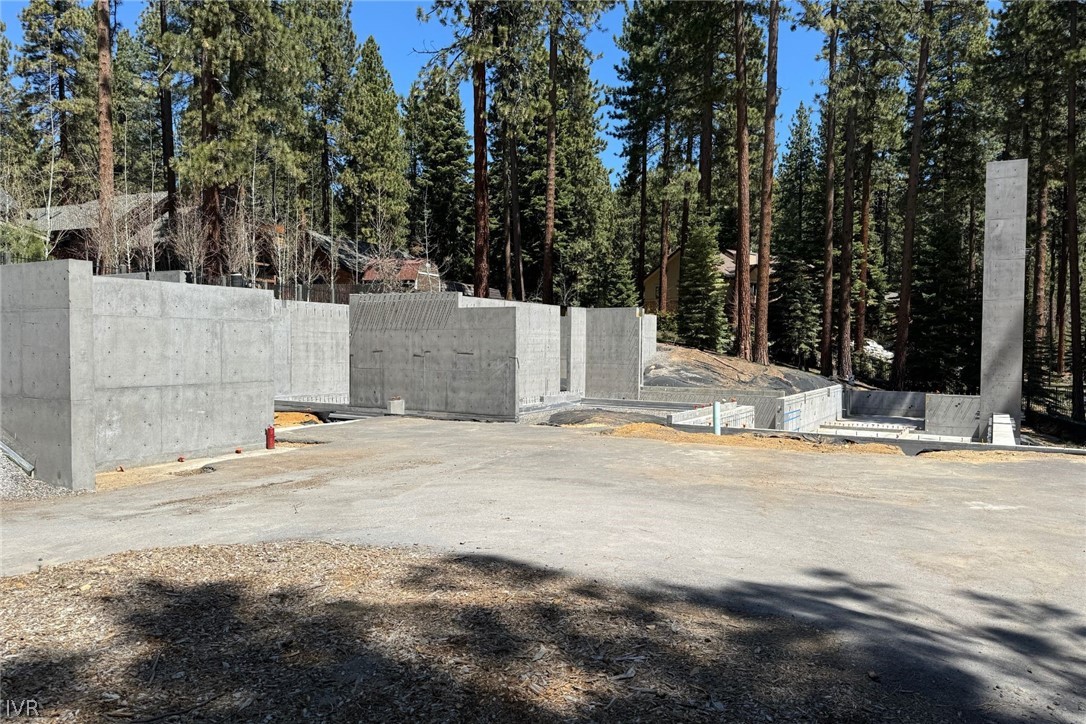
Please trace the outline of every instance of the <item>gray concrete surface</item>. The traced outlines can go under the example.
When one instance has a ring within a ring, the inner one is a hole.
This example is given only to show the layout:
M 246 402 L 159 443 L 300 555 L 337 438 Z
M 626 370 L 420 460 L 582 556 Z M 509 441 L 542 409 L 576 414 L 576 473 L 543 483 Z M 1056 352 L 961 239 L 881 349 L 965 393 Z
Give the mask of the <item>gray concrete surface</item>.
M 276 400 L 340 403 L 349 403 L 349 332 L 349 308 L 345 305 L 280 300 L 273 303 L 273 330 L 274 338 L 272 348 Z
M 866 416 L 886 416 L 924 418 L 925 410 L 925 393 L 908 391 L 868 390 L 848 388 L 844 398 L 845 411 L 847 415 Z
M 585 308 L 571 307 L 563 307 L 561 319 L 561 389 L 583 397 L 585 389 L 586 320 Z M 652 344 L 655 346 L 655 335 Z
M 959 436 L 979 440 L 980 422 L 980 397 L 972 395 L 927 394 L 925 404 L 924 427 L 925 432 L 941 435 Z
M 676 387 L 653 385 L 646 385 L 641 388 L 640 400 L 650 402 L 708 404 L 715 400 L 719 401 L 726 400 L 753 407 L 755 411 L 755 427 L 763 429 L 774 429 L 779 402 L 784 395 L 784 391 L 768 390 L 763 391 L 713 387 Z
M 823 424 L 839 420 L 842 415 L 843 404 L 842 400 L 843 392 L 841 385 L 834 385 L 826 388 L 784 396 L 777 400 L 778 406 L 774 428 L 780 430 L 809 432 L 818 430 Z
M 644 363 L 643 352 L 646 348 L 644 325 L 651 325 L 655 330 L 655 319 L 648 323 L 641 309 L 633 308 L 588 308 L 586 312 L 586 363 L 585 396 L 592 398 L 627 399 L 638 400 L 643 379 Z
M 149 271 L 125 273 L 109 275 L 116 278 L 178 283 L 187 283 L 187 272 L 180 270 L 169 270 L 163 271 Z
M 515 419 L 517 412 L 517 310 L 511 306 L 495 306 L 454 293 L 416 294 L 352 295 L 350 303 L 351 337 L 350 379 L 351 405 L 364 408 L 384 408 L 391 397 L 402 397 L 409 412 L 448 413 L 499 419 Z M 553 374 L 558 388 L 559 365 L 557 348 Z
M 89 261 L 63 261 L 0 266 L 0 434 L 9 446 L 36 467 L 36 477 L 51 484 L 74 490 L 93 488 L 94 456 L 94 400 L 92 298 L 92 268 Z
M 367 544 L 428 546 L 455 554 L 497 556 L 628 586 L 684 596 L 698 604 L 795 618 L 836 633 L 859 679 L 872 670 L 883 686 L 944 698 L 948 720 L 1022 720 L 1081 721 L 1086 708 L 1086 666 L 1081 640 L 1086 629 L 1086 464 L 1063 458 L 983 464 L 877 455 L 829 455 L 616 438 L 584 430 L 399 418 L 377 418 L 343 425 L 309 428 L 281 437 L 327 441 L 286 452 L 217 463 L 215 472 L 72 499 L 6 504 L 0 510 L 3 575 L 134 548 L 289 539 L 333 539 Z
M 93 277 L 93 365 L 82 365 L 93 371 L 93 421 L 95 466 L 97 470 L 173 459 L 181 454 L 190 457 L 263 444 L 264 429 L 272 423 L 274 390 L 272 370 L 272 293 L 268 291 L 99 277 Z
M 981 347 L 980 406 L 981 436 L 986 437 L 988 422 L 992 414 L 1001 413 L 1010 415 L 1020 430 L 1023 369 L 1023 337 L 1025 306 L 1025 269 L 1028 160 L 988 162 L 986 171 L 985 226 Z

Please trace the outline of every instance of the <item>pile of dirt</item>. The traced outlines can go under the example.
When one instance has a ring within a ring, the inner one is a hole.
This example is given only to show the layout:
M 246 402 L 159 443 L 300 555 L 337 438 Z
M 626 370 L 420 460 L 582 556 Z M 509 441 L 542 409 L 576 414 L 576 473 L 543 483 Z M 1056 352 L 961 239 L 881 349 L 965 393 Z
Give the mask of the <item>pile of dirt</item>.
M 828 381 L 819 375 L 777 365 L 760 365 L 734 357 L 715 354 L 677 345 L 658 344 L 656 354 L 648 361 L 644 376 L 644 385 L 679 387 L 716 387 L 757 390 L 779 390 L 789 394 L 817 389 L 827 385 Z
M 661 424 L 636 423 L 616 428 L 610 434 L 620 437 L 646 438 L 671 442 L 743 447 L 802 452 L 861 454 L 900 455 L 904 454 L 900 448 L 882 443 L 854 443 L 850 441 L 830 442 L 764 435 L 746 434 L 728 434 L 719 436 L 708 434 L 683 432 Z
M 549 416 L 545 423 L 552 425 L 565 427 L 596 428 L 612 428 L 634 423 L 659 423 L 664 415 L 654 415 L 650 413 L 631 410 L 612 410 L 577 408 L 566 410 L 561 410 Z
M 374 549 L 330 543 L 294 542 L 257 545 L 194 547 L 134 552 L 47 568 L 36 573 L 0 579 L 0 636 L 4 642 L 1 687 L 9 700 L 33 699 L 38 714 L 59 721 L 539 721 L 931 721 L 944 718 L 926 696 L 879 683 L 880 676 L 846 659 L 833 635 L 788 619 L 731 615 L 715 599 L 683 601 L 654 592 L 606 586 L 535 567 L 481 556 L 438 556 L 411 550 Z
M 285 427 L 291 427 L 305 425 L 321 424 L 321 419 L 312 413 L 300 412 L 277 412 L 274 413 L 274 425 L 276 428 Z
M 1075 461 L 1086 464 L 1086 456 L 1069 454 L 1032 452 L 1028 451 L 988 450 L 945 450 L 919 453 L 924 459 L 932 459 L 980 464 L 989 463 L 1043 461 Z

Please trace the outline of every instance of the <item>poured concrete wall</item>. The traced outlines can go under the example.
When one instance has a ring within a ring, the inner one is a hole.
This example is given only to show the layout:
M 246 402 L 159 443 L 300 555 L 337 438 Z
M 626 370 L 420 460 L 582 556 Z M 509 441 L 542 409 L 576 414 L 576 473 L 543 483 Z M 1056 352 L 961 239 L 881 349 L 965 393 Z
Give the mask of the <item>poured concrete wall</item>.
M 785 395 L 782 391 L 764 391 L 711 387 L 676 387 L 652 385 L 647 385 L 641 388 L 641 400 L 660 402 L 683 402 L 697 404 L 708 404 L 714 401 L 733 401 L 739 405 L 754 407 L 754 426 L 760 429 L 775 429 L 779 399 Z
M 642 323 L 644 316 L 639 308 L 590 308 L 586 311 L 586 357 L 585 396 L 592 398 L 619 399 L 638 399 L 643 377 L 643 363 L 642 352 L 645 344 Z
M 55 485 L 76 490 L 94 488 L 93 370 L 92 363 L 92 263 L 81 260 L 0 266 L 0 437 L 35 467 L 35 477 Z
M 657 315 L 649 314 L 642 315 L 642 322 L 641 326 L 642 334 L 641 352 L 643 365 L 657 352 Z
M 929 433 L 979 439 L 980 429 L 980 396 L 929 394 L 926 398 L 924 431 Z
M 513 305 L 516 313 L 516 328 L 517 398 L 519 406 L 538 405 L 561 393 L 561 308 L 553 305 L 518 303 L 506 303 Z
M 349 362 L 350 342 L 349 310 L 346 305 L 281 300 L 273 302 L 273 363 L 275 383 L 275 399 L 282 400 L 347 404 L 349 400 L 350 367 Z
M 111 277 L 116 278 L 179 283 L 186 283 L 187 279 L 187 273 L 182 270 L 169 270 L 167 271 L 153 271 L 135 272 L 110 275 Z
M 839 384 L 831 387 L 786 396 L 779 399 L 775 429 L 794 431 L 815 431 L 823 424 L 840 419 L 842 412 L 842 388 Z
M 980 420 L 981 434 L 985 436 L 989 418 L 994 414 L 1008 414 L 1014 419 L 1016 429 L 1020 429 L 1023 368 L 1023 336 L 1025 305 L 1025 249 L 1028 163 L 1025 159 L 988 163 L 986 180 L 982 331 L 981 336 Z
M 272 424 L 274 388 L 272 368 L 272 292 L 256 290 L 93 277 L 93 352 L 95 456 L 97 469 L 171 459 L 179 455 L 198 456 L 263 444 L 264 429 Z
M 586 309 L 574 307 L 565 307 L 561 319 L 561 389 L 577 395 L 583 395 L 585 390 L 586 321 Z
M 352 406 L 384 408 L 392 397 L 402 397 L 409 412 L 463 415 L 500 419 L 515 419 L 517 412 L 517 309 L 513 306 L 487 304 L 488 300 L 466 299 L 455 293 L 352 295 L 350 302 L 350 389 Z M 558 378 L 558 351 L 556 343 L 554 377 Z
M 846 393 L 846 413 L 855 416 L 889 416 L 922 418 L 925 414 L 925 393 L 920 392 L 900 391 L 866 390 L 849 389 Z

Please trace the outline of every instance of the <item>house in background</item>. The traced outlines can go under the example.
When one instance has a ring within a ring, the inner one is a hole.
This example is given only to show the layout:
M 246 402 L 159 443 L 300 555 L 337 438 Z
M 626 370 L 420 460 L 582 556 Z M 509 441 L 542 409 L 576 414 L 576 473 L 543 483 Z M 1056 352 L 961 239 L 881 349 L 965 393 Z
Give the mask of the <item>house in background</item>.
M 676 313 L 680 308 L 680 276 L 682 252 L 680 248 L 669 256 L 667 264 L 667 313 Z M 730 301 L 736 274 L 736 253 L 734 249 L 728 249 L 719 254 L 716 269 L 723 279 L 725 286 L 725 298 Z M 660 271 L 658 266 L 645 278 L 645 311 L 651 313 L 657 313 L 659 309 L 659 295 Z M 748 259 L 751 283 L 751 299 L 755 297 L 757 289 L 757 277 L 758 253 L 750 253 Z M 771 262 L 771 281 L 775 281 L 772 276 L 775 271 Z
M 99 215 L 98 200 L 79 204 L 32 208 L 25 210 L 23 222 L 47 235 L 52 249 L 51 257 L 55 259 L 91 259 L 95 257 L 93 236 L 98 227 Z M 114 200 L 114 214 L 119 237 L 130 246 L 138 246 L 139 233 L 165 216 L 167 194 L 162 192 L 117 195 Z

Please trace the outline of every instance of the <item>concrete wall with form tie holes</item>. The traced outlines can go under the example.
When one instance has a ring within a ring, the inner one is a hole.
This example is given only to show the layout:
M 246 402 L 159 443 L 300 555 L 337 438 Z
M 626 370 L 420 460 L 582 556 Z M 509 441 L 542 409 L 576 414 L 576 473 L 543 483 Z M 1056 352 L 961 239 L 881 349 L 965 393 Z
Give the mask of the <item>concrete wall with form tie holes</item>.
M 276 400 L 321 403 L 334 403 L 347 404 L 349 400 L 350 366 L 350 337 L 349 310 L 348 305 L 278 300 L 272 306 L 274 340 L 273 359 Z

